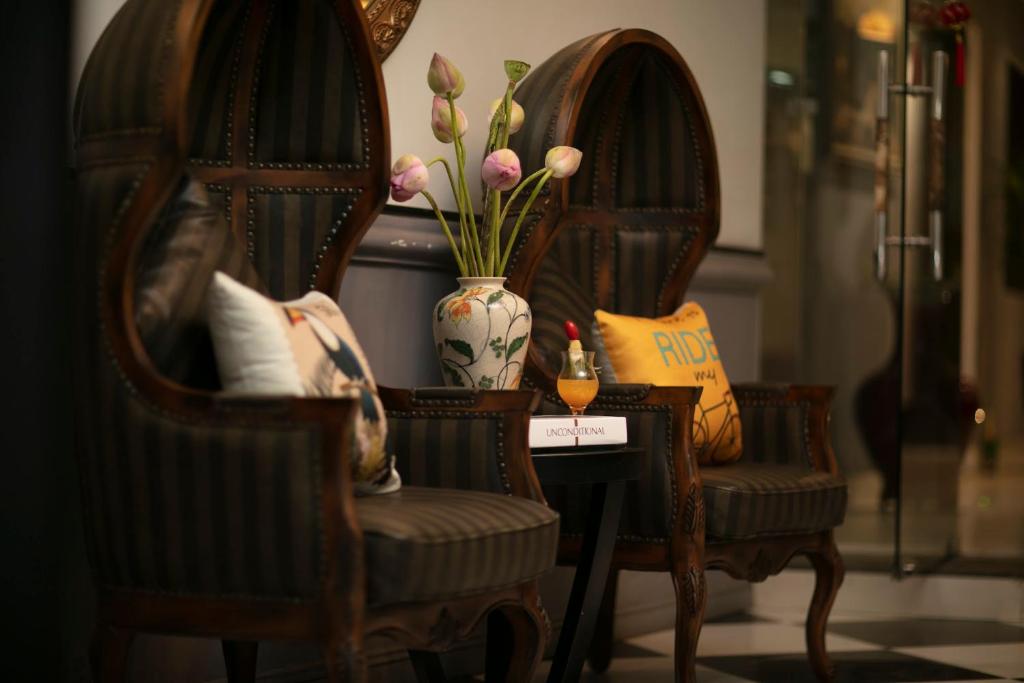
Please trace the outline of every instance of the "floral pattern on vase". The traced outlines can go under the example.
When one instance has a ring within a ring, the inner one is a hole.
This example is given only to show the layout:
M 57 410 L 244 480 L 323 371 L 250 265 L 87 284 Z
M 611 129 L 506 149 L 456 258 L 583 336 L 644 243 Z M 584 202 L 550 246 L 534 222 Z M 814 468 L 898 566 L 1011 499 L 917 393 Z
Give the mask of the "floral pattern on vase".
M 517 389 L 522 377 L 532 324 L 532 316 L 527 301 L 503 288 L 504 277 L 459 277 L 460 288 L 439 301 L 433 315 L 434 338 L 444 380 L 447 386 L 487 389 Z

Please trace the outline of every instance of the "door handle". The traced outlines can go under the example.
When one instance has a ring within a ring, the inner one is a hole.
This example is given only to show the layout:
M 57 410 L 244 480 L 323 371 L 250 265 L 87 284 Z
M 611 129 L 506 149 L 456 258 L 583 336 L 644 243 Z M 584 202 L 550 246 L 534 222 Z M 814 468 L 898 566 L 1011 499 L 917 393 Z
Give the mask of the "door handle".
M 883 49 L 879 52 L 878 71 L 878 102 L 876 108 L 876 149 L 874 167 L 875 276 L 880 282 L 884 282 L 887 274 L 887 248 L 893 246 L 927 248 L 931 251 L 933 278 L 939 282 L 944 277 L 944 221 L 943 208 L 945 196 L 944 173 L 946 76 L 948 69 L 948 55 L 942 51 L 932 53 L 932 86 L 913 86 L 891 85 L 889 81 L 889 52 Z M 907 96 L 932 96 L 929 121 L 928 235 L 889 236 L 888 231 L 888 188 L 890 135 L 889 116 L 889 93 Z
M 874 170 L 874 222 L 876 243 L 874 252 L 876 277 L 880 282 L 885 282 L 887 270 L 888 198 L 889 155 L 889 51 L 881 50 L 878 56 L 876 118 Z
M 933 277 L 937 281 L 942 280 L 944 273 L 943 209 L 945 197 L 945 165 L 944 161 L 945 141 L 945 107 L 946 79 L 948 68 L 948 57 L 945 52 L 937 51 L 932 54 L 932 102 L 930 122 L 930 139 L 928 184 L 929 236 L 931 244 Z

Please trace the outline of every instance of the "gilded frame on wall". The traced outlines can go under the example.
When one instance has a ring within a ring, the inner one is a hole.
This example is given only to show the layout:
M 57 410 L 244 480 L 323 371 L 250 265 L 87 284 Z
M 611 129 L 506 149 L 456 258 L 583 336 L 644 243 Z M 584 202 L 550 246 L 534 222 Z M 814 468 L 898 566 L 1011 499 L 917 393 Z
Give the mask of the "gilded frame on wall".
M 419 6 L 420 0 L 361 0 L 368 21 L 371 38 L 376 46 L 379 59 L 383 62 L 397 45 L 410 25 Z

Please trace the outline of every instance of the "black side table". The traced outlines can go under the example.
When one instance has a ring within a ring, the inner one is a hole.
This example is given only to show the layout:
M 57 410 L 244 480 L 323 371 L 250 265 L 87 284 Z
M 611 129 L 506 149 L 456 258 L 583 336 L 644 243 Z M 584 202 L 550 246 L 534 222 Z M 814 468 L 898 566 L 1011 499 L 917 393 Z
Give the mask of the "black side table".
M 594 629 L 598 612 L 602 600 L 618 529 L 626 482 L 638 479 L 645 466 L 646 451 L 639 448 L 610 447 L 601 449 L 585 448 L 536 451 L 532 453 L 534 467 L 542 484 L 590 484 L 590 506 L 581 549 L 564 621 L 547 682 L 578 681 Z

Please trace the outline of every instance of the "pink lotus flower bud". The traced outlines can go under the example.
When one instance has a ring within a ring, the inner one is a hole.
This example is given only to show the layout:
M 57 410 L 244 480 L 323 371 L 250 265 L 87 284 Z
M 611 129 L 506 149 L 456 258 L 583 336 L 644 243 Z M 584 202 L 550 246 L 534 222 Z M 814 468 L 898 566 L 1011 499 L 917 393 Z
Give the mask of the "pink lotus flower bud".
M 558 178 L 563 178 L 573 175 L 577 171 L 582 159 L 582 152 L 575 148 L 568 146 L 557 146 L 550 149 L 545 156 L 545 167 L 552 172 L 553 177 Z
M 427 79 L 429 87 L 436 95 L 443 96 L 450 92 L 455 99 L 463 93 L 465 84 L 463 76 L 457 67 L 447 58 L 435 53 L 428 69 Z
M 525 113 L 523 107 L 518 103 L 513 100 L 511 103 L 509 129 L 510 135 L 515 133 L 522 127 L 525 117 Z M 489 111 L 489 121 L 493 118 L 503 104 L 504 98 L 498 98 L 491 103 Z
M 501 191 L 509 190 L 515 187 L 521 178 L 522 174 L 519 158 L 511 149 L 503 148 L 494 151 L 484 159 L 481 171 L 481 177 L 488 187 Z
M 449 143 L 453 141 L 453 135 L 450 106 L 446 99 L 440 96 L 434 96 L 431 119 L 431 127 L 436 139 L 444 143 Z M 458 126 L 458 137 L 462 137 L 468 129 L 468 122 L 464 113 L 460 108 L 455 107 Z
M 401 202 L 407 201 L 426 188 L 429 181 L 429 173 L 428 169 L 419 158 L 411 154 L 405 154 L 398 159 L 392 167 L 390 180 L 391 196 L 394 200 Z

